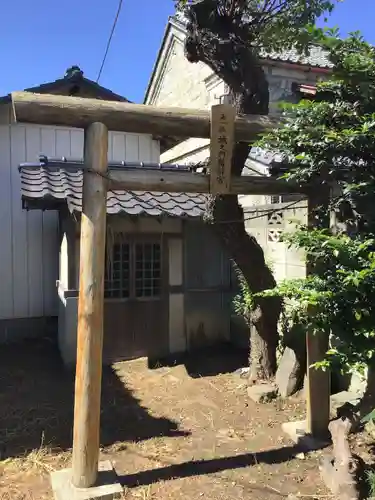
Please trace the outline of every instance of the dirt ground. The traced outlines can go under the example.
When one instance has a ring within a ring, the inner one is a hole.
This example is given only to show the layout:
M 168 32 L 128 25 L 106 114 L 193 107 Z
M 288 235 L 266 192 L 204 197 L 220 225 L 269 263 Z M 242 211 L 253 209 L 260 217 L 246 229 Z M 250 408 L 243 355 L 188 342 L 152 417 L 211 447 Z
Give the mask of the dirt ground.
M 304 410 L 303 402 L 277 402 L 258 406 L 248 399 L 244 380 L 232 371 L 244 364 L 244 357 L 225 348 L 220 351 L 202 353 L 175 365 L 149 369 L 145 360 L 120 363 L 104 370 L 102 398 L 101 437 L 101 456 L 112 460 L 124 489 L 124 499 L 177 500 L 202 497 L 208 500 L 237 500 L 243 498 L 270 500 L 287 497 L 291 492 L 307 498 L 326 496 L 318 471 L 318 453 L 302 459 L 294 457 L 298 451 L 281 433 L 281 422 L 301 418 Z M 71 456 L 74 377 L 64 370 L 55 345 L 49 339 L 1 347 L 0 356 L 0 500 L 52 500 L 49 477 L 51 471 L 69 466 Z

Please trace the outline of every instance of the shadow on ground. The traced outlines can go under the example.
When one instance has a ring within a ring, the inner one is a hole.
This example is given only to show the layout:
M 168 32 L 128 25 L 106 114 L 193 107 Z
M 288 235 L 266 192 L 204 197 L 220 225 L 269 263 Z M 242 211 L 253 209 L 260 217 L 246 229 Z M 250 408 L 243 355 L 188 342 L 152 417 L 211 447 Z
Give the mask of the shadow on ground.
M 193 378 L 213 376 L 223 373 L 231 373 L 240 368 L 248 366 L 248 353 L 247 349 L 238 348 L 228 342 L 217 346 L 208 347 L 192 351 L 188 353 L 156 360 L 149 363 L 150 368 L 169 367 L 180 365 L 184 365 L 188 374 Z
M 196 476 L 216 473 L 228 470 L 232 470 L 260 464 L 278 464 L 286 462 L 294 458 L 301 449 L 297 446 L 292 446 L 271 450 L 249 453 L 233 456 L 208 460 L 191 461 L 178 464 L 168 465 L 164 467 L 158 468 L 120 477 L 120 481 L 123 486 L 130 488 L 149 485 L 156 482 L 165 481 Z
M 27 341 L 19 344 L 1 346 L 0 355 L 0 459 L 18 456 L 44 444 L 64 450 L 71 448 L 72 438 L 74 391 L 74 375 L 65 370 L 58 352 L 57 345 L 49 339 Z M 159 436 L 182 436 L 187 434 L 179 430 L 177 423 L 165 418 L 156 418 L 150 415 L 118 377 L 110 367 L 103 370 L 101 429 L 101 445 L 105 446 L 124 441 L 138 441 Z

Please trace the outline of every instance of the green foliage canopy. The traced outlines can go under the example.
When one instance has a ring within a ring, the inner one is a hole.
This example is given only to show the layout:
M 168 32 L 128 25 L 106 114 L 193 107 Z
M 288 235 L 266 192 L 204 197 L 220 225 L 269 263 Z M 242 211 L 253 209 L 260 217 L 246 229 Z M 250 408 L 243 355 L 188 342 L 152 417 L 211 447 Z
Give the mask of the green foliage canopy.
M 319 270 L 319 274 L 313 274 L 304 279 L 284 281 L 273 290 L 264 293 L 281 295 L 289 305 L 286 309 L 289 324 L 298 325 L 305 332 L 307 328 L 331 333 L 338 338 L 338 344 L 329 351 L 325 365 L 338 356 L 344 367 L 348 368 L 374 362 L 375 354 L 375 49 L 364 41 L 359 33 L 354 33 L 344 40 L 339 39 L 336 33 L 322 40 L 330 52 L 334 68 L 332 78 L 318 85 L 316 99 L 289 106 L 285 109 L 283 125 L 262 139 L 258 145 L 281 154 L 284 159 L 278 173 L 286 179 L 303 184 L 309 183 L 319 190 L 323 182 L 335 186 L 329 209 L 335 212 L 341 225 L 337 226 L 334 234 L 328 230 L 299 227 L 295 233 L 283 237 L 291 245 L 304 249 L 307 257 Z M 325 215 L 322 208 L 317 220 Z
M 286 50 L 294 47 L 301 51 L 306 51 L 314 33 L 314 26 L 317 19 L 332 12 L 336 3 L 343 0 L 175 0 L 176 7 L 180 10 L 188 9 L 193 5 L 201 4 L 208 7 L 213 6 L 219 12 L 224 22 L 229 20 L 228 35 L 233 34 L 244 44 L 248 45 L 257 50 L 264 49 L 268 51 L 277 51 Z

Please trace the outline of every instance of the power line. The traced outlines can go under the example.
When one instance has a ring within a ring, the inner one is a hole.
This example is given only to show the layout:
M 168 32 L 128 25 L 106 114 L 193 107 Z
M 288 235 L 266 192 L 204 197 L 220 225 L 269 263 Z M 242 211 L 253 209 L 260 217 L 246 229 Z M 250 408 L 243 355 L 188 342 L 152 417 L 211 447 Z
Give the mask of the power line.
M 47 169 L 58 166 L 63 169 L 70 169 L 83 171 L 91 171 L 109 181 L 111 180 L 110 176 L 106 173 L 95 172 L 84 166 L 83 160 L 69 160 L 65 157 L 59 158 L 49 158 L 41 154 L 39 163 L 24 163 L 19 165 L 19 170 L 26 167 L 34 169 L 42 167 Z M 232 224 L 241 222 L 245 222 L 261 218 L 279 212 L 291 210 L 300 202 L 305 201 L 304 198 L 300 198 L 286 204 L 286 205 L 268 208 L 258 208 L 254 206 L 243 208 L 244 217 L 233 220 L 223 220 L 215 222 L 221 224 Z M 186 165 L 172 164 L 142 163 L 144 162 L 112 162 L 109 167 L 121 169 L 134 167 L 136 170 L 146 167 L 146 169 L 166 171 L 190 171 L 190 167 Z M 134 198 L 143 205 L 146 204 L 150 209 L 155 209 L 154 205 L 139 198 L 135 191 L 129 190 Z M 165 213 L 166 215 L 170 215 L 170 211 L 162 207 L 158 207 L 161 213 Z M 299 208 L 308 208 L 307 205 L 300 205 Z M 247 216 L 245 214 L 255 214 Z
M 281 207 L 258 209 L 250 207 L 246 210 L 244 210 L 244 216 L 245 217 L 233 220 L 224 220 L 216 221 L 216 224 L 231 224 L 250 221 L 256 219 L 262 218 L 275 213 L 291 210 L 299 203 L 304 199 L 299 199 L 291 202 Z M 133 191 L 129 191 L 136 200 L 143 205 L 148 205 L 150 209 L 155 209 L 155 206 L 150 203 L 146 202 L 138 197 L 137 193 Z M 160 210 L 160 212 L 170 216 L 170 212 L 163 207 L 158 206 L 160 207 L 156 207 Z M 256 213 L 256 215 L 252 215 L 247 217 L 245 215 L 247 213 Z M 303 209 L 308 207 L 307 205 L 303 205 L 298 207 Z
M 119 0 L 118 8 L 117 11 L 112 27 L 109 38 L 107 44 L 105 52 L 100 69 L 98 75 L 96 82 L 97 83 L 98 83 L 102 73 L 106 60 L 109 50 L 113 36 L 117 23 L 121 10 L 123 2 L 123 0 Z

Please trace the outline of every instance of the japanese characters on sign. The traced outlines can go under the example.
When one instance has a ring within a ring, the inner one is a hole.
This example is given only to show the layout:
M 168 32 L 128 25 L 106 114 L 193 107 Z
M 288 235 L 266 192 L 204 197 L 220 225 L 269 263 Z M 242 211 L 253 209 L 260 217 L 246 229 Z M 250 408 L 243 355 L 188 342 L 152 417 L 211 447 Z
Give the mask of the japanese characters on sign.
M 210 191 L 214 193 L 228 193 L 230 189 L 231 163 L 234 143 L 234 130 L 235 110 L 231 105 L 221 104 L 212 107 L 211 112 L 211 147 L 210 164 L 211 173 L 210 186 Z
M 218 141 L 219 147 L 219 151 L 218 160 L 219 168 L 217 176 L 217 180 L 219 184 L 224 184 L 224 175 L 225 161 L 227 157 L 228 153 L 228 121 L 225 112 L 220 113 L 219 134 Z

